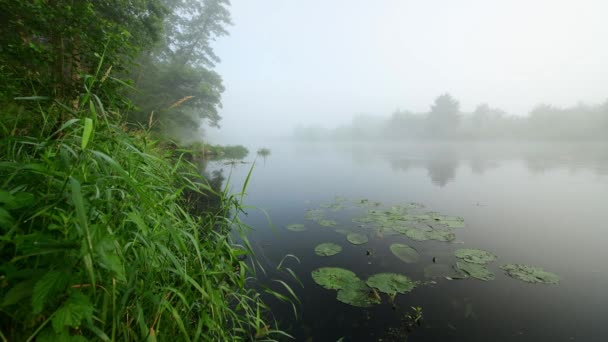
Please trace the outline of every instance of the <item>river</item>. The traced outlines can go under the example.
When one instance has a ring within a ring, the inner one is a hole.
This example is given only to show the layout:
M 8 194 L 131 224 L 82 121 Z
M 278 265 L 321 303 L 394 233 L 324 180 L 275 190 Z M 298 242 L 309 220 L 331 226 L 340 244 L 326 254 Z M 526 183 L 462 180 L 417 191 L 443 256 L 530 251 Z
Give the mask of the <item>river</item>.
M 392 144 L 338 143 L 283 143 L 268 144 L 272 154 L 265 158 L 257 157 L 243 203 L 252 207 L 241 219 L 253 228 L 248 237 L 266 274 L 258 269 L 258 278 L 273 289 L 281 290 L 282 285 L 272 279 L 284 280 L 299 297 L 297 320 L 290 305 L 269 299 L 275 317 L 282 327 L 299 341 L 419 341 L 604 341 L 608 333 L 608 265 L 608 145 L 591 143 L 414 143 Z M 418 212 L 430 211 L 464 218 L 465 228 L 454 229 L 454 241 L 414 241 L 401 234 L 384 234 L 351 220 L 371 210 L 384 210 L 412 202 L 425 205 Z M 363 280 L 376 273 L 391 272 L 405 275 L 419 283 L 411 292 L 397 295 L 393 303 L 382 293 L 382 303 L 368 308 L 355 307 L 336 300 L 336 291 L 323 288 L 312 281 L 311 272 L 320 267 L 341 267 L 352 271 Z M 476 248 L 489 251 L 499 258 L 486 266 L 495 276 L 494 280 L 427 278 L 424 269 L 434 263 L 452 266 L 457 262 L 453 254 L 458 248 Z M 559 276 L 559 284 L 531 284 L 510 277 L 498 266 L 512 263 L 538 266 Z M 230 175 L 230 188 L 239 192 L 252 164 L 227 165 L 219 162 L 211 167 Z M 404 263 L 392 254 L 388 246 L 394 243 L 404 243 L 416 249 L 421 257 L 414 263 Z M 306 210 L 321 208 L 327 218 L 337 222 L 336 227 L 324 227 L 304 218 Z M 324 258 L 315 254 L 314 247 L 323 242 L 332 242 L 342 246 L 342 253 Z M 350 244 L 340 231 L 349 229 L 363 232 L 370 241 L 360 245 Z M 412 324 L 405 316 L 412 313 L 412 307 L 422 307 L 421 324 Z M 303 287 L 286 272 L 276 270 L 277 265 L 288 253 L 298 258 L 287 257 L 281 266 L 290 268 L 298 277 Z M 304 224 L 307 230 L 299 232 L 287 230 L 286 225 L 295 223 Z M 338 202 L 344 204 L 334 212 L 319 205 Z M 359 205 L 362 200 L 380 203 L 374 208 Z M 255 152 L 247 160 L 254 161 Z

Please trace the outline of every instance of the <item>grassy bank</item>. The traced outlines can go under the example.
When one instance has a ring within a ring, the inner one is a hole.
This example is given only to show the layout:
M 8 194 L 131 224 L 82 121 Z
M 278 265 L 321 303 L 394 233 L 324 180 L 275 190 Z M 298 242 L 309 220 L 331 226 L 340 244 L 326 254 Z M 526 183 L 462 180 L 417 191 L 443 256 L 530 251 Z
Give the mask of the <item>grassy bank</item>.
M 246 340 L 272 329 L 261 319 L 265 308 L 257 293 L 246 288 L 248 267 L 241 259 L 246 250 L 234 247 L 229 236 L 231 229 L 241 229 L 237 218 L 230 213 L 241 206 L 235 197 L 212 189 L 196 168 L 174 151 L 162 149 L 146 130 L 127 130 L 116 114 L 106 112 L 94 96 L 84 94 L 75 110 L 57 103 L 27 102 L 24 106 L 4 109 L 0 117 L 0 226 L 2 238 L 0 242 L 0 339 L 13 341 L 80 340 L 215 340 L 220 341 Z M 222 205 L 207 212 L 192 213 L 199 196 L 219 196 Z

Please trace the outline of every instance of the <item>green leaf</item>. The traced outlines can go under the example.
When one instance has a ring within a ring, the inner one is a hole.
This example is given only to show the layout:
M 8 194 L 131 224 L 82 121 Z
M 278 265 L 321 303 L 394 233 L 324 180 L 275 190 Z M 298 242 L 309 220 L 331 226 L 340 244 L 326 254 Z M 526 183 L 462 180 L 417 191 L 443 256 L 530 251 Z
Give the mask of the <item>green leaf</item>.
M 88 144 L 89 141 L 91 137 L 93 130 L 93 123 L 92 119 L 88 118 L 85 118 L 84 124 L 84 128 L 81 143 L 81 148 L 84 150 Z
M 65 287 L 68 283 L 69 277 L 62 272 L 56 271 L 49 271 L 37 282 L 34 288 L 32 296 L 32 300 L 33 312 L 36 314 L 42 312 L 48 298 L 53 295 L 60 289 Z
M 77 327 L 82 324 L 83 320 L 90 323 L 93 316 L 94 308 L 87 296 L 79 292 L 73 292 L 70 296 L 56 312 L 52 320 L 52 326 L 56 333 L 59 333 L 64 330 L 64 327 Z
M 319 256 L 332 256 L 337 254 L 341 252 L 343 248 L 339 245 L 332 243 L 328 242 L 326 243 L 322 243 L 316 246 L 315 249 L 315 253 Z
M 415 282 L 414 282 L 404 275 L 393 273 L 381 273 L 370 276 L 365 283 L 370 287 L 375 288 L 380 291 L 390 295 L 394 295 L 398 293 L 406 293 L 411 291 L 415 286 Z
M 28 297 L 31 296 L 34 286 L 35 280 L 29 279 L 16 284 L 6 294 L 2 302 L 2 307 L 9 306 L 15 304 Z

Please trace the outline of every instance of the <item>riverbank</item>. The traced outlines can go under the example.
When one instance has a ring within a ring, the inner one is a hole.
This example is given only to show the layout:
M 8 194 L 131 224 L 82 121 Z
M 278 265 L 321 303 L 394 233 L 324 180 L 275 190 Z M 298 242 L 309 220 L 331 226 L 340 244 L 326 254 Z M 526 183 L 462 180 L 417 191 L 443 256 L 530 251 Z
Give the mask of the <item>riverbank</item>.
M 38 103 L 45 120 L 32 120 L 37 113 L 22 107 L 1 113 L 0 216 L 2 266 L 0 270 L 0 331 L 2 340 L 90 339 L 111 340 L 244 340 L 263 331 L 273 331 L 260 314 L 266 310 L 258 294 L 245 286 L 249 271 L 242 257 L 248 249 L 234 246 L 229 233 L 235 229 L 245 232 L 234 213 L 241 207 L 237 198 L 211 186 L 195 166 L 182 157 L 184 151 L 161 148 L 162 143 L 145 130 L 129 130 L 125 124 L 88 97 L 90 102 L 83 102 L 74 110 L 55 104 Z M 200 196 L 216 196 L 221 204 L 202 213 L 192 210 Z

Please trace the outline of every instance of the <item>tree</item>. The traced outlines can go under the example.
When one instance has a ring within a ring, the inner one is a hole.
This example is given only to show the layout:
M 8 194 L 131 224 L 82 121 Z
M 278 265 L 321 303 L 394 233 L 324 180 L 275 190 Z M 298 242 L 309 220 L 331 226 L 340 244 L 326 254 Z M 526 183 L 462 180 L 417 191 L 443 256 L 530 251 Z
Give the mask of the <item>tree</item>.
M 231 3 L 227 0 L 163 0 L 164 5 L 171 11 L 165 25 L 165 31 L 162 42 L 140 59 L 141 67 L 135 78 L 138 91 L 131 96 L 138 109 L 129 116 L 132 122 L 148 123 L 151 114 L 156 123 L 155 127 L 169 133 L 176 138 L 197 133 L 201 125 L 205 123 L 215 127 L 219 126 L 221 102 L 221 95 L 224 90 L 221 77 L 211 69 L 220 60 L 213 51 L 211 44 L 216 38 L 227 34 L 225 27 L 231 24 L 230 14 L 227 8 Z
M 459 102 L 450 95 L 446 93 L 437 97 L 434 103 L 431 107 L 431 109 L 427 118 L 427 133 L 430 137 L 445 138 L 452 136 L 459 123 L 460 117 L 460 111 Z
M 103 1 L 85 0 L 49 0 L 27 1 L 0 0 L 0 65 L 2 65 L 0 80 L 5 88 L 0 95 L 6 100 L 19 96 L 35 94 L 64 100 L 73 99 L 81 92 L 83 83 L 80 78 L 81 74 L 91 73 L 103 54 L 106 69 L 111 65 L 114 72 L 125 70 L 143 47 L 150 46 L 159 39 L 166 10 L 159 0 L 107 0 Z

